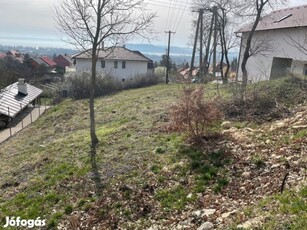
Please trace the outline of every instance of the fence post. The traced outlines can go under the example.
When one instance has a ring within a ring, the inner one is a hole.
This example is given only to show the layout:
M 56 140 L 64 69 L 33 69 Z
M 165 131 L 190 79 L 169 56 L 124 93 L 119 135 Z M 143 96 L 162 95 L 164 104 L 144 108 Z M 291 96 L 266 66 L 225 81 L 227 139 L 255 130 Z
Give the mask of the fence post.
M 32 124 L 32 114 L 33 108 L 30 112 L 30 118 Z
M 10 116 L 10 110 L 8 106 L 8 113 L 10 126 L 10 138 L 12 135 L 12 126 Z
M 22 131 L 24 127 L 23 119 L 21 120 L 22 126 Z M 20 102 L 20 110 L 22 110 L 22 104 Z

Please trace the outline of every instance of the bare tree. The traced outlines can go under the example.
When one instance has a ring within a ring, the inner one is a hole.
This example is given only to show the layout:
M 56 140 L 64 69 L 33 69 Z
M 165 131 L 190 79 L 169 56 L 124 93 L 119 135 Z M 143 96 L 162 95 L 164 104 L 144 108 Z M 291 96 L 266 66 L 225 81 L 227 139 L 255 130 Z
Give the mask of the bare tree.
M 236 40 L 238 40 L 236 36 L 234 36 L 234 32 L 236 27 L 236 22 L 234 19 L 234 15 L 235 9 L 233 9 L 235 5 L 236 4 L 232 1 L 228 0 L 217 4 L 219 12 L 218 11 L 219 22 L 219 26 L 221 53 L 222 53 L 221 58 L 220 67 L 221 73 L 221 77 L 224 84 L 228 82 L 228 75 L 230 71 L 231 65 L 230 61 L 229 60 L 229 50 L 230 50 L 238 45 Z M 223 69 L 223 58 L 225 57 L 226 65 L 226 69 L 224 73 Z
M 246 68 L 247 60 L 253 55 L 266 52 L 270 52 L 270 42 L 266 39 L 257 42 L 252 40 L 257 27 L 261 19 L 263 14 L 265 13 L 267 8 L 272 9 L 278 5 L 285 3 L 288 0 L 250 0 L 248 1 L 241 1 L 238 6 L 239 6 L 240 12 L 245 12 L 244 14 L 238 13 L 240 15 L 244 18 L 248 17 L 252 17 L 251 27 L 247 35 L 246 42 L 243 44 L 244 48 L 244 52 L 242 61 L 241 66 L 242 74 L 242 83 L 243 89 L 245 89 L 248 81 L 248 73 Z
M 150 32 L 151 24 L 155 14 L 145 10 L 143 0 L 64 0 L 59 2 L 59 5 L 55 7 L 55 19 L 58 25 L 60 31 L 67 35 L 67 42 L 74 45 L 81 50 L 87 52 L 91 55 L 91 76 L 89 108 L 90 108 L 90 131 L 92 148 L 95 148 L 98 142 L 95 129 L 95 120 L 94 103 L 95 93 L 96 71 L 96 65 L 100 48 L 107 44 L 115 45 L 137 35 L 144 37 Z
M 287 39 L 284 39 L 286 42 L 288 44 L 294 48 L 295 48 L 300 52 L 305 55 L 307 55 L 307 48 L 305 44 L 306 43 L 305 39 L 303 42 L 302 39 L 303 38 L 296 38 L 288 33 L 286 32 L 283 33 L 286 35 Z M 304 32 L 303 29 L 300 31 Z
M 241 68 L 243 76 L 242 77 L 242 85 L 245 90 L 247 83 L 248 79 L 248 75 L 246 67 L 247 61 L 251 55 L 250 50 L 252 42 L 252 39 L 260 20 L 262 15 L 264 6 L 270 1 L 268 0 L 255 0 L 256 12 L 256 16 L 254 22 L 253 22 L 251 30 L 249 31 L 245 46 L 245 48 L 242 61 Z
M 236 26 L 236 21 L 234 18 L 237 8 L 237 1 L 231 0 L 216 0 L 212 1 L 202 0 L 195 0 L 193 9 L 203 9 L 205 22 L 205 28 L 203 29 L 204 35 L 204 47 L 206 48 L 204 61 L 206 61 L 204 70 L 205 74 L 208 72 L 209 65 L 214 43 L 212 37 L 214 29 L 218 31 L 216 34 L 217 38 L 216 44 L 221 55 L 220 64 L 221 69 L 224 58 L 227 66 L 225 75 L 221 70 L 223 82 L 226 83 L 228 74 L 230 69 L 230 64 L 228 54 L 230 49 L 235 47 L 237 39 L 234 33 Z M 214 14 L 216 14 L 217 20 L 214 20 Z M 213 8 L 216 8 L 216 12 L 214 12 Z

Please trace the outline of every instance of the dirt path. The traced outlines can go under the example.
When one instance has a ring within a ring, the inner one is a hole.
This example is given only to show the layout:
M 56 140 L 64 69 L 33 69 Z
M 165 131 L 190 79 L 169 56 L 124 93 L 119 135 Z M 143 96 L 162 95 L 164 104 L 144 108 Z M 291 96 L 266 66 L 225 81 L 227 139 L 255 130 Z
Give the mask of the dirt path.
M 11 128 L 7 128 L 1 131 L 0 132 L 0 144 L 11 137 L 12 136 L 13 136 L 24 128 L 31 124 L 33 122 L 37 120 L 46 110 L 50 108 L 50 106 L 43 106 L 39 107 L 36 107 L 26 116 L 17 124 L 10 129 Z

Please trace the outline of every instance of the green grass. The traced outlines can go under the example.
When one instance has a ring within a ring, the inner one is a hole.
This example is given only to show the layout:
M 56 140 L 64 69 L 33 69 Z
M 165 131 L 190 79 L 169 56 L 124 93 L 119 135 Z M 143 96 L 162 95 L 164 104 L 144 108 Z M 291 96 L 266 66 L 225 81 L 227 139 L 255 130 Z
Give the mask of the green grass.
M 303 129 L 303 130 L 298 131 L 293 137 L 293 138 L 291 139 L 296 140 L 303 138 L 307 136 L 307 129 Z
M 95 187 L 89 154 L 90 150 L 89 119 L 88 100 L 73 101 L 68 99 L 50 109 L 33 124 L 5 143 L 1 144 L 0 153 L 1 157 L 0 166 L 0 221 L 4 221 L 5 216 L 20 216 L 24 218 L 35 218 L 40 217 L 47 220 L 48 228 L 53 229 L 72 212 L 81 211 L 96 213 L 98 218 L 105 222 L 110 221 L 110 216 L 119 216 L 122 222 L 116 223 L 120 226 L 126 226 L 127 222 L 148 224 L 147 214 L 144 210 L 149 210 L 159 219 L 167 219 L 173 211 L 180 212 L 190 205 L 194 205 L 196 209 L 201 208 L 195 195 L 210 188 L 217 192 L 221 192 L 228 183 L 226 165 L 231 164 L 232 158 L 226 154 L 228 150 L 207 151 L 194 148 L 185 143 L 185 135 L 181 133 L 170 133 L 161 131 L 167 125 L 166 120 L 169 106 L 177 101 L 182 85 L 172 84 L 167 86 L 161 85 L 140 89 L 123 91 L 117 94 L 96 99 L 95 104 L 97 129 L 97 135 L 100 142 L 97 148 L 97 167 L 103 186 L 103 193 L 100 199 L 95 192 Z M 216 86 L 209 85 L 205 87 L 208 97 L 216 96 Z M 226 97 L 230 95 L 226 87 L 220 87 L 221 94 Z M 123 184 L 132 187 L 131 191 L 120 191 Z M 219 123 L 213 129 L 218 132 Z M 236 125 L 245 127 L 244 122 Z M 193 198 L 186 198 L 191 193 Z M 149 208 L 143 205 L 148 202 Z M 306 134 L 298 134 L 298 137 Z M 302 206 L 297 205 L 298 209 Z
M 254 155 L 251 160 L 254 165 L 258 168 L 264 167 L 265 165 L 265 160 L 259 155 Z
M 95 187 L 91 179 L 91 169 L 89 156 L 90 146 L 88 100 L 82 100 L 78 101 L 66 100 L 46 112 L 39 120 L 22 132 L 18 133 L 15 138 L 1 145 L 0 153 L 3 160 L 0 164 L 0 185 L 10 185 L 4 189 L 0 190 L 0 219 L 3 220 L 8 215 L 20 216 L 25 218 L 38 217 L 45 218 L 50 228 L 55 228 L 60 218 L 74 210 L 87 210 L 92 207 L 91 195 L 88 191 L 95 191 Z M 95 105 L 96 110 L 97 134 L 100 141 L 97 151 L 97 161 L 100 175 L 104 178 L 107 190 L 111 189 L 118 179 L 130 184 L 141 185 L 151 180 L 150 175 L 144 174 L 148 166 L 152 165 L 152 171 L 156 173 L 156 178 L 165 181 L 169 179 L 159 174 L 164 165 L 171 165 L 175 162 L 173 157 L 183 140 L 179 135 L 167 134 L 158 132 L 159 127 L 165 125 L 161 118 L 165 113 L 165 109 L 176 100 L 181 85 L 173 85 L 169 86 L 159 85 L 150 88 L 124 91 L 114 95 L 97 99 Z M 123 198 L 128 199 L 130 194 L 126 193 Z M 52 214 L 54 208 L 57 212 Z M 19 190 L 16 194 L 15 187 Z
M 288 229 L 292 230 L 301 229 L 306 229 L 307 221 L 307 186 L 303 186 L 298 192 L 294 191 L 288 191 L 263 200 L 259 203 L 259 208 L 255 208 L 250 214 L 253 216 L 261 214 L 262 216 L 266 215 L 270 217 L 267 221 L 263 224 L 262 229 Z M 268 211 L 263 214 L 263 207 L 267 207 Z
M 195 179 L 195 184 L 193 188 L 192 187 L 193 192 L 197 193 L 204 192 L 209 185 L 212 185 L 215 192 L 221 192 L 224 186 L 227 186 L 228 182 L 227 177 L 227 172 L 225 171 L 224 166 L 230 163 L 231 159 L 225 154 L 224 150 L 220 150 L 209 153 L 204 152 L 195 148 L 192 148 L 184 146 L 179 150 L 180 155 L 188 158 L 190 162 L 190 168 L 194 175 Z M 226 176 L 224 177 L 219 176 L 219 174 Z
M 167 211 L 171 211 L 175 210 L 179 211 L 184 209 L 190 200 L 191 199 L 187 198 L 188 194 L 186 190 L 183 186 L 180 185 L 170 189 L 163 189 L 159 190 L 155 196 L 155 197 L 161 204 L 163 208 Z

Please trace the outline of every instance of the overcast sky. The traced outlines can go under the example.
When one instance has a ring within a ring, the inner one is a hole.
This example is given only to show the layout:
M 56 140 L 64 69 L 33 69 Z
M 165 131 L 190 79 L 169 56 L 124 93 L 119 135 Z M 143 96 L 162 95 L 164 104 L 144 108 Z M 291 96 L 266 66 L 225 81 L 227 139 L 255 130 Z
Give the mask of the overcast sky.
M 1 17 L 0 24 L 0 44 L 21 45 L 26 45 L 62 47 L 68 46 L 65 43 L 61 42 L 61 34 L 57 31 L 53 16 L 53 7 L 57 0 L 0 0 L 0 13 Z M 157 17 L 154 22 L 157 33 L 158 40 L 152 40 L 152 44 L 166 45 L 168 36 L 165 32 L 170 30 L 176 32 L 176 33 L 172 35 L 172 45 L 177 46 L 187 46 L 189 38 L 189 33 L 191 26 L 191 22 L 193 14 L 190 11 L 190 3 L 193 0 L 145 0 L 148 4 L 148 8 L 154 11 L 157 11 Z M 289 6 L 293 6 L 307 4 L 307 0 L 289 0 Z M 147 43 L 147 41 L 135 40 L 131 42 L 142 42 Z

